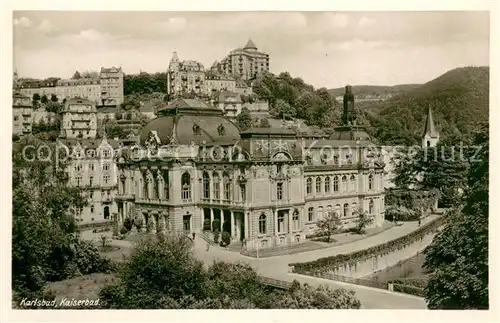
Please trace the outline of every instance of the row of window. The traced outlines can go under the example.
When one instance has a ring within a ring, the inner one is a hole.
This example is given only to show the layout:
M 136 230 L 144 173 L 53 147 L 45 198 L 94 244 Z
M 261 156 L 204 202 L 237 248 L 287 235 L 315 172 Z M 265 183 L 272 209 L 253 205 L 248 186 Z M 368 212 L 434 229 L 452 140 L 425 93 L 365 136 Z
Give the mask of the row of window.
M 74 177 L 74 182 L 77 187 L 79 187 L 83 185 L 83 177 L 79 175 L 78 175 Z M 102 176 L 102 182 L 105 184 L 111 184 L 111 176 L 106 174 Z M 95 184 L 99 184 L 94 182 L 94 178 L 93 176 L 89 176 L 89 186 L 93 186 Z
M 109 163 L 103 163 L 102 165 L 102 169 L 105 171 L 107 171 L 111 169 L 111 164 Z M 79 163 L 77 163 L 74 167 L 75 171 L 81 171 L 83 168 L 83 164 Z M 94 163 L 90 163 L 89 165 L 89 169 L 90 171 L 94 171 L 96 168 Z
M 314 193 L 330 193 L 333 187 L 333 192 L 339 192 L 341 188 L 341 192 L 355 191 L 357 190 L 356 185 L 356 175 L 351 175 L 348 182 L 348 177 L 345 175 L 340 178 L 342 186 L 339 186 L 339 176 L 333 176 L 333 184 L 331 181 L 331 177 L 329 176 L 324 177 L 324 181 L 322 177 L 317 177 L 314 179 L 315 189 Z M 307 195 L 313 195 L 313 178 L 309 176 L 306 180 L 306 191 Z M 372 190 L 376 188 L 375 187 L 374 177 L 371 173 L 368 177 L 368 190 Z
M 285 213 L 282 213 L 278 212 L 277 219 L 277 232 L 280 233 L 286 232 L 285 219 Z M 259 220 L 259 234 L 266 234 L 267 232 L 267 217 L 264 213 L 260 215 Z M 300 229 L 299 224 L 299 213 L 295 211 L 292 215 L 292 230 L 298 230 Z

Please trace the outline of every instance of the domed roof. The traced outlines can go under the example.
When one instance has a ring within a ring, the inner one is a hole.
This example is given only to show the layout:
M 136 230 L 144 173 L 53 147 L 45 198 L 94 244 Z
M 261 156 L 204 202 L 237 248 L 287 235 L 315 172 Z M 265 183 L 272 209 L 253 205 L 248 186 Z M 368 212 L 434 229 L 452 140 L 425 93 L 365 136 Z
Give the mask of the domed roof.
M 238 127 L 223 116 L 221 111 L 215 108 L 208 106 L 202 102 L 195 104 L 194 100 L 176 100 L 168 107 L 162 111 L 163 115 L 151 121 L 141 130 L 140 137 L 140 141 L 141 145 L 145 143 L 153 132 L 162 145 L 175 144 L 184 145 L 204 143 L 208 144 L 219 143 L 229 143 L 237 141 L 240 137 Z

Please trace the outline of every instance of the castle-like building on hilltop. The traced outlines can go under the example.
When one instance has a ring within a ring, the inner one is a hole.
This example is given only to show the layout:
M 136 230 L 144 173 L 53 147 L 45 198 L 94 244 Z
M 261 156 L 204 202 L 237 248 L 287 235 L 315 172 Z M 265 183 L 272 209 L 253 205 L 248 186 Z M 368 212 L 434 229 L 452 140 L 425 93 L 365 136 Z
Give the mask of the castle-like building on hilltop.
M 372 226 L 382 226 L 384 219 L 383 158 L 373 146 L 367 133 L 357 125 L 349 88 L 347 87 L 343 123 L 337 127 L 331 136 L 319 138 L 283 128 L 254 128 L 241 132 L 219 109 L 196 100 L 178 99 L 158 112 L 159 116 L 142 129 L 139 145 L 121 150 L 117 157 L 118 187 L 116 198 L 119 223 L 129 218 L 142 220 L 142 229 L 154 232 L 170 230 L 190 233 L 212 228 L 219 222 L 221 231 L 230 233 L 233 241 L 246 241 L 247 248 L 262 248 L 291 244 L 305 240 L 306 236 L 317 231 L 317 222 L 333 211 L 339 216 L 344 228 L 355 226 L 360 210 L 365 212 L 373 219 Z

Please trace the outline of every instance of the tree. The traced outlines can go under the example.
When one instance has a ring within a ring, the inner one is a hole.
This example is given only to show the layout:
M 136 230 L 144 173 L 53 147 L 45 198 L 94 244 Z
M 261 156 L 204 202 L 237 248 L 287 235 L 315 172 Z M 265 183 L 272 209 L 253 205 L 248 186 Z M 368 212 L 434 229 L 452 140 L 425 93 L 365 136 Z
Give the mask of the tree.
M 51 94 L 51 96 L 50 101 L 53 102 L 58 102 L 58 99 L 56 95 L 55 94 Z
M 86 202 L 80 191 L 67 185 L 66 163 L 61 160 L 65 158 L 56 159 L 55 154 L 48 156 L 48 151 L 55 151 L 55 144 L 40 141 L 33 138 L 25 138 L 13 151 L 12 159 L 13 163 L 12 180 L 13 184 L 12 243 L 12 286 L 14 293 L 14 299 L 18 298 L 42 296 L 42 292 L 46 282 L 64 279 L 75 275 L 107 270 L 111 268 L 110 263 L 100 258 L 98 252 L 90 245 L 78 240 L 74 215 L 81 211 Z M 42 149 L 46 154 L 32 160 L 38 148 L 43 146 L 48 148 Z
M 236 118 L 237 124 L 241 131 L 243 131 L 248 130 L 251 126 L 252 120 L 249 109 L 245 107 L 244 107 Z
M 39 101 L 41 98 L 39 94 L 38 93 L 34 93 L 32 99 L 34 101 Z
M 56 102 L 52 101 L 51 101 L 46 104 L 46 111 L 49 112 L 55 113 L 57 114 L 61 112 L 62 110 L 62 105 Z
M 489 309 L 488 266 L 488 221 L 489 189 L 488 185 L 489 175 L 489 144 L 488 129 L 486 125 L 483 130 L 475 136 L 475 144 L 483 147 L 472 163 L 468 175 L 468 186 L 465 206 L 461 210 L 453 209 L 448 213 L 448 220 L 443 230 L 436 236 L 431 244 L 424 252 L 425 256 L 424 267 L 433 272 L 425 290 L 425 297 L 431 309 Z
M 358 217 L 356 220 L 356 230 L 358 234 L 362 234 L 364 233 L 364 229 L 373 222 L 373 218 L 368 214 L 368 212 L 361 210 L 357 210 L 356 212 Z
M 331 236 L 335 234 L 339 230 L 341 226 L 341 222 L 338 216 L 335 212 L 331 211 L 329 211 L 325 217 L 324 219 L 320 219 L 317 224 L 317 226 L 320 232 L 324 233 L 327 237 L 327 241 L 329 244 L 331 240 Z
M 79 71 L 75 71 L 75 72 L 72 77 L 72 79 L 81 79 L 82 77 Z

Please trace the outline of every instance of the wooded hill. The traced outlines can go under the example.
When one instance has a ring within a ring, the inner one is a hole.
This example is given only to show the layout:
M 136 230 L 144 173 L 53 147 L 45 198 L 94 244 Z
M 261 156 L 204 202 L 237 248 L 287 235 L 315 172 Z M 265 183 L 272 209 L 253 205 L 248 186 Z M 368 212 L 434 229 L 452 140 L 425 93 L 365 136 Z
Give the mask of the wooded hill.
M 364 105 L 362 113 L 369 124 L 368 131 L 382 144 L 405 144 L 409 145 L 420 144 L 428 107 L 432 107 L 434 121 L 441 136 L 441 140 L 454 141 L 469 141 L 472 135 L 478 128 L 480 124 L 488 122 L 489 102 L 489 67 L 464 67 L 451 70 L 435 79 L 401 94 L 387 101 Z

